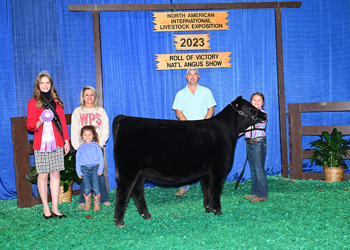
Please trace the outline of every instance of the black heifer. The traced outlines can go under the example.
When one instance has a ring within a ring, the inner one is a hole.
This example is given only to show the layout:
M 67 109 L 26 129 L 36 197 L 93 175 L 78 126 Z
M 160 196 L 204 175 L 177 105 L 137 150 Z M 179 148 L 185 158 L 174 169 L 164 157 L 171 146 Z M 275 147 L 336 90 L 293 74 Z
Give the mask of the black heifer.
M 235 147 L 238 135 L 248 127 L 256 123 L 266 121 L 266 115 L 240 96 L 211 119 L 196 121 L 183 121 L 140 118 L 121 115 L 116 116 L 113 121 L 114 153 L 116 164 L 116 172 L 118 177 L 114 218 L 118 227 L 125 227 L 123 220 L 127 204 L 131 193 L 140 215 L 146 219 L 152 219 L 147 207 L 144 195 L 144 180 L 148 179 L 160 183 L 168 184 L 181 183 L 200 178 L 204 199 L 205 212 L 213 212 L 218 215 L 222 214 L 221 209 L 220 199 L 225 178 L 232 166 L 233 162 Z

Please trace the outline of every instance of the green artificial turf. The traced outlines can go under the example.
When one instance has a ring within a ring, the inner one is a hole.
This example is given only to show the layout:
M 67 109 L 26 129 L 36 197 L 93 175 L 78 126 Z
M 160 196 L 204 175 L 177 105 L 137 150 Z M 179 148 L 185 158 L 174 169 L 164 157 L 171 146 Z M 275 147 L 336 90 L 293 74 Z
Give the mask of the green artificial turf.
M 113 219 L 114 211 L 115 189 L 110 192 L 111 207 L 102 206 L 100 212 L 78 210 L 78 196 L 73 196 L 73 203 L 63 203 L 59 208 L 69 218 L 45 220 L 42 215 L 42 205 L 37 205 L 31 208 L 17 208 L 17 200 L 0 200 L 0 249 L 350 249 L 350 210 L 350 182 L 336 183 L 328 183 L 321 181 L 306 180 L 302 181 L 288 179 L 281 176 L 268 176 L 269 190 L 269 198 L 266 202 L 250 203 L 242 197 L 250 194 L 251 188 L 251 180 L 240 184 L 238 189 L 234 190 L 235 182 L 225 182 L 221 201 L 223 215 L 219 216 L 205 213 L 202 203 L 202 194 L 200 185 L 191 186 L 190 192 L 181 197 L 175 197 L 176 188 L 146 188 L 145 193 L 148 209 L 154 220 L 145 220 L 139 215 L 132 199 L 130 199 L 124 218 L 126 228 L 117 228 Z

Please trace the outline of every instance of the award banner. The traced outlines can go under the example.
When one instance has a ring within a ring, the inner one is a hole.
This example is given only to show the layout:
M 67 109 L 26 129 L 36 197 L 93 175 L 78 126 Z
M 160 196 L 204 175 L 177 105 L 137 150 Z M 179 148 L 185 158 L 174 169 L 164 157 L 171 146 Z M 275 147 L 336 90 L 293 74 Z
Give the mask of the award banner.
M 187 31 L 210 30 L 229 30 L 227 17 L 228 17 L 228 11 L 205 11 L 201 12 L 152 12 L 155 24 L 154 28 L 154 32 L 179 31 Z
M 208 41 L 210 40 L 209 35 L 210 34 L 199 34 L 195 35 L 174 35 L 174 41 L 176 42 L 175 46 L 175 50 L 209 50 L 210 43 Z
M 231 52 L 219 52 L 217 53 L 192 53 L 170 54 L 156 54 L 156 61 L 158 62 L 156 70 L 165 70 L 182 69 L 186 69 L 193 66 L 199 68 L 220 68 L 231 67 L 231 64 L 229 62 L 231 58 L 230 56 Z

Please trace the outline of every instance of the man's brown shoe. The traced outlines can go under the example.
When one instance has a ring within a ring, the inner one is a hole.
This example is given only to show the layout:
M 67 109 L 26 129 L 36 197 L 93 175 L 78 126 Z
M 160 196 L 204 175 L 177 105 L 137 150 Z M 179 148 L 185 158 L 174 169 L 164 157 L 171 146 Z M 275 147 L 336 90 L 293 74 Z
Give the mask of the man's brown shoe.
M 252 203 L 263 201 L 265 201 L 269 198 L 263 198 L 255 197 L 254 199 L 248 201 Z
M 249 200 L 258 196 L 254 195 L 251 195 L 249 196 L 245 196 L 244 199 Z
M 175 194 L 175 196 L 181 197 L 182 196 L 186 193 L 188 192 L 182 189 L 179 189 Z
M 108 201 L 107 201 L 103 203 L 105 206 L 111 206 L 111 203 Z

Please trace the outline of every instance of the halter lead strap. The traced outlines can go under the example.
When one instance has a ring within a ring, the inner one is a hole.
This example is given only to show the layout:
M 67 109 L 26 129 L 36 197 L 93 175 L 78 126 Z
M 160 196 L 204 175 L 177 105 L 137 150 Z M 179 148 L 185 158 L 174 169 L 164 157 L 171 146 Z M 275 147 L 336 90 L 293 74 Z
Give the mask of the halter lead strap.
M 240 110 L 237 110 L 232 104 L 231 102 L 230 105 L 238 114 L 243 116 L 245 117 L 249 117 L 247 114 Z M 258 108 L 255 115 L 250 117 L 250 118 L 255 121 L 257 120 L 257 116 L 259 111 Z

